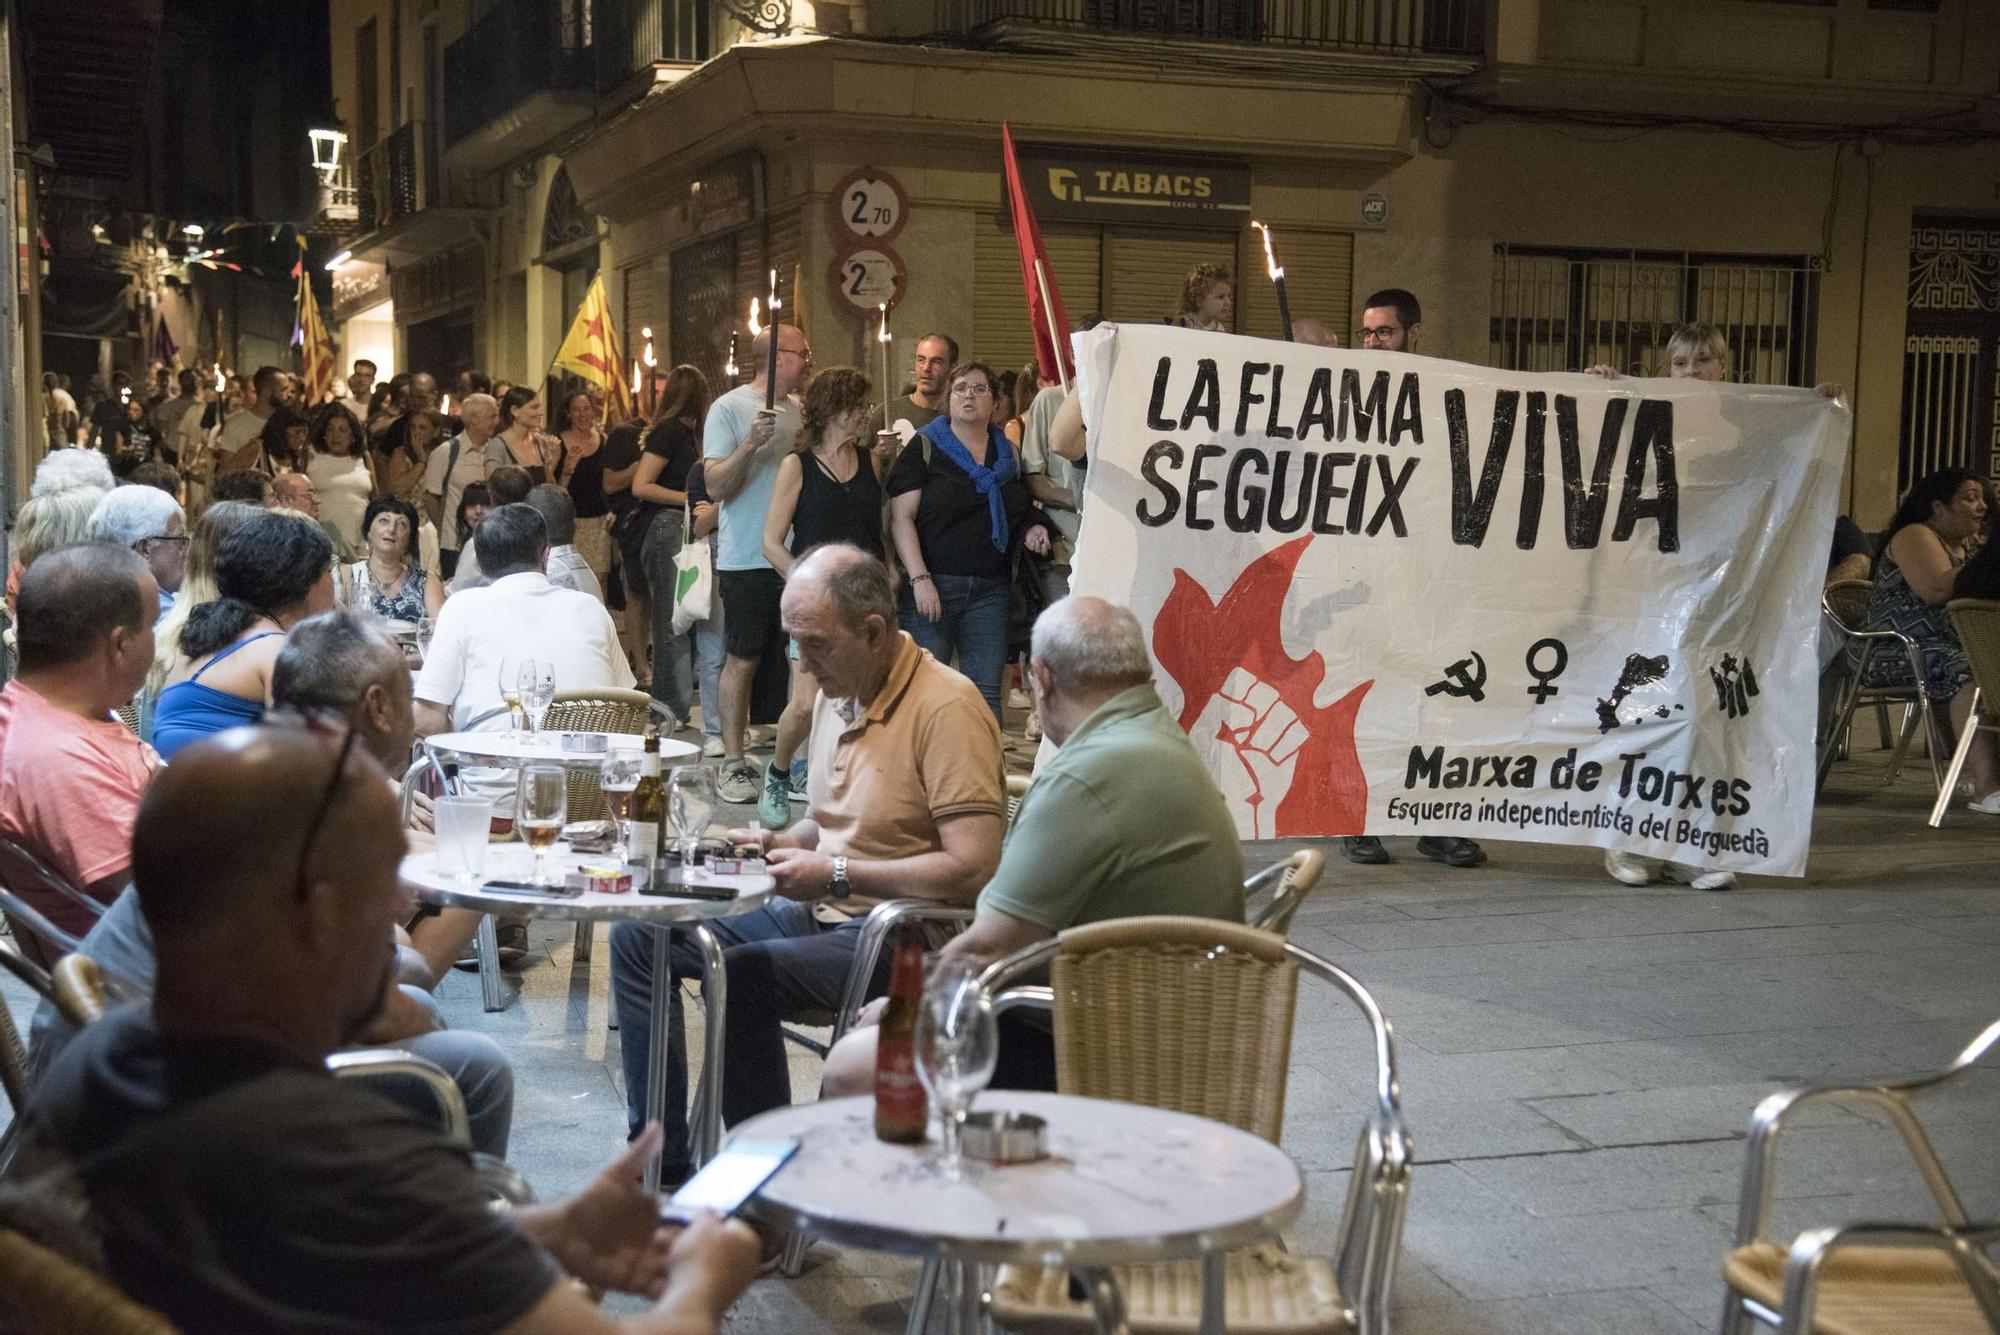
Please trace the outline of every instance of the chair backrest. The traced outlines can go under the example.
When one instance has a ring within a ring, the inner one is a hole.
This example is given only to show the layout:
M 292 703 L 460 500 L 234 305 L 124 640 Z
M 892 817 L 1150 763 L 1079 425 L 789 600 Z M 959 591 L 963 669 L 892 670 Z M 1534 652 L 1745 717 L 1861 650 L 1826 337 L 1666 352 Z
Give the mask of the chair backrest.
M 160 1314 L 125 1297 L 106 1278 L 43 1247 L 14 1230 L 0 1229 L 0 1326 L 7 1329 L 72 1332 L 81 1335 L 174 1335 L 178 1329 Z
M 24 1106 L 27 1095 L 27 1051 L 9 1008 L 0 999 L 0 1088 L 4 1088 L 11 1107 L 18 1112 Z M 24 982 L 40 997 L 51 1001 L 55 1000 L 55 988 L 49 973 L 12 944 L 0 942 L 0 965 Z
M 1033 781 L 1031 776 L 1008 774 L 1005 779 L 1006 809 L 1006 823 L 1010 829 L 1018 814 L 1021 804 Z
M 1282 1129 L 1298 969 L 1286 956 L 1283 937 L 1243 925 L 1208 919 L 1160 916 L 1097 923 L 1064 931 L 1051 966 L 1058 1089 L 1066 1093 L 1146 1104 L 1210 1117 L 1277 1142 Z
M 136 697 L 115 711 L 119 721 L 135 734 L 139 733 L 142 710 L 142 701 Z
M 42 969 L 51 968 L 57 959 L 78 949 L 79 941 L 54 923 L 39 909 L 22 897 L 15 888 L 23 883 L 14 873 L 21 865 L 9 857 L 9 849 L 17 853 L 19 848 L 0 838 L 0 911 L 23 954 Z
M 1288 931 L 1292 919 L 1323 873 L 1325 858 L 1321 850 L 1308 848 L 1296 851 L 1284 860 L 1262 870 L 1245 881 L 1246 918 L 1251 926 L 1283 935 Z M 1253 904 L 1254 896 L 1267 885 L 1271 888 L 1270 898 L 1259 905 Z
M 1823 608 L 1847 634 L 1853 634 L 1865 628 L 1867 610 L 1873 586 L 1868 580 L 1842 580 L 1829 585 L 1823 590 Z
M 643 734 L 651 719 L 653 700 L 646 692 L 612 688 L 556 692 L 541 724 L 544 731 L 602 732 L 635 735 Z M 568 775 L 567 818 L 571 821 L 603 819 L 607 813 L 598 775 L 590 770 L 571 770 Z
M 1955 599 L 1946 604 L 1946 613 L 1966 655 L 1976 683 L 1982 694 L 1982 711 L 1990 715 L 2000 715 L 2000 601 L 1977 599 Z

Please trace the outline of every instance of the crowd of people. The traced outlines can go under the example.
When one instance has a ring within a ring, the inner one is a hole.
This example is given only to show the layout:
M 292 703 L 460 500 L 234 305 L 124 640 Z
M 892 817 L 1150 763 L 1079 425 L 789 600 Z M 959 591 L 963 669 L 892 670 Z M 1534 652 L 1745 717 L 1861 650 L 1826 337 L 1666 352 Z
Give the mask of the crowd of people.
M 395 875 L 402 855 L 430 838 L 428 805 L 391 800 L 418 737 L 499 719 L 510 665 L 536 658 L 564 689 L 647 687 L 679 725 L 699 728 L 723 798 L 757 813 L 730 837 L 762 852 L 779 894 L 767 907 L 714 921 L 730 979 L 722 1110 L 731 1124 L 792 1100 L 781 1021 L 838 1007 L 872 905 L 918 898 L 973 912 L 944 955 L 982 965 L 1078 924 L 1159 912 L 1242 921 L 1244 857 L 1231 811 L 1158 694 L 1142 626 L 1130 610 L 1070 592 L 1089 444 L 1079 402 L 1063 388 L 965 356 L 944 332 L 919 339 L 907 383 L 891 388 L 850 367 L 817 368 L 802 330 L 780 324 L 757 335 L 750 382 L 715 392 L 695 366 L 662 368 L 637 419 L 612 424 L 590 385 L 514 386 L 463 373 L 444 412 L 436 378 L 357 365 L 340 398 L 306 406 L 293 376 L 268 366 L 220 396 L 189 375 L 151 399 L 116 381 L 91 405 L 50 383 L 49 451 L 19 517 L 7 595 L 17 672 L 0 693 L 0 831 L 102 909 L 39 890 L 29 902 L 128 989 L 151 998 L 75 1033 L 50 1010 L 36 1018 L 31 1150 L 98 1218 L 92 1262 L 188 1328 L 600 1329 L 570 1278 L 655 1298 L 647 1329 L 712 1331 L 774 1243 L 715 1218 L 667 1229 L 636 1182 L 655 1156 L 669 1186 L 692 1172 L 681 988 L 669 990 L 665 1125 L 646 1123 L 656 985 L 701 975 L 701 951 L 675 933 L 656 979 L 657 926 L 621 921 L 610 934 L 630 1146 L 576 1199 L 499 1216 L 486 1209 L 471 1156 L 422 1118 L 416 1089 L 363 1090 L 329 1078 L 324 1059 L 351 1045 L 392 1043 L 429 1058 L 461 1089 L 473 1151 L 504 1155 L 514 1106 L 511 1065 L 490 1038 L 444 1029 L 431 990 L 467 954 L 476 914 L 413 908 Z M 1979 477 L 1947 469 L 1917 482 L 1878 538 L 1843 520 L 1828 557 L 1828 580 L 1872 579 L 1868 622 L 1914 639 L 1921 672 L 1893 653 L 1869 661 L 1867 685 L 1913 684 L 1954 730 L 1970 726 L 1970 669 L 1941 608 L 1953 597 L 2000 598 L 1992 495 Z M 1392 288 L 1368 297 L 1356 341 L 1372 350 L 1419 352 L 1424 314 L 1415 294 Z M 1054 1088 L 1051 1033 L 1013 1014 L 1002 1025 L 998 1087 Z M 1193 329 L 1227 329 L 1234 308 L 1228 270 L 1197 267 L 1174 320 Z M 1718 330 L 1690 325 L 1666 346 L 1671 375 L 1725 380 L 1730 350 Z M 874 1068 L 874 1011 L 828 1055 L 826 1093 L 865 1091 Z M 1612 853 L 1605 867 L 1619 881 L 1727 889 L 1728 875 Z M 714 580 L 703 616 L 678 616 L 688 544 L 706 544 Z M 1046 756 L 1009 822 L 1006 749 L 1040 737 Z M 1967 768 L 1975 811 L 2000 815 L 2000 777 L 1982 737 Z M 1466 837 L 1429 836 L 1415 851 L 1448 867 L 1477 868 L 1488 854 Z M 1340 841 L 1353 863 L 1388 862 L 1385 843 L 1365 834 Z M 496 835 L 510 833 L 512 782 L 495 781 Z M 394 629 L 427 627 L 415 674 Z M 1323 322 L 1299 321 L 1306 342 L 1339 344 Z M 502 953 L 522 954 L 525 929 L 507 925 Z

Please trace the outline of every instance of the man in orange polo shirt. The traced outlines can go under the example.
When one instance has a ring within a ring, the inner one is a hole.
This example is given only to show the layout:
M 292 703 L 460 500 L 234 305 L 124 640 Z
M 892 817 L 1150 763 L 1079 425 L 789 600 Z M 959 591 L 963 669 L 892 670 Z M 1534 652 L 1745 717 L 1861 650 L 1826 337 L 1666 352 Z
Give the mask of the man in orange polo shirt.
M 729 982 L 723 1102 L 730 1125 L 791 1100 L 780 1022 L 793 1013 L 837 1008 L 866 913 L 879 899 L 922 898 L 969 907 L 997 867 L 1006 816 L 1001 735 L 977 688 L 898 630 L 893 579 L 884 563 L 852 547 L 831 544 L 808 553 L 787 579 L 781 605 L 784 626 L 821 688 L 813 716 L 807 817 L 781 833 L 758 834 L 781 899 L 764 909 L 712 923 L 725 951 Z M 632 1134 L 643 1128 L 651 1032 L 653 926 L 622 922 L 612 929 L 612 975 Z M 662 1181 L 675 1182 L 689 1171 L 685 1055 L 679 986 L 672 996 Z M 701 975 L 700 955 L 693 943 L 676 937 L 672 957 L 673 981 Z
M 131 834 L 140 798 L 161 760 L 111 713 L 136 695 L 152 662 L 159 589 L 144 560 L 128 549 L 106 543 L 87 543 L 54 550 L 37 559 L 23 577 L 18 600 L 18 674 L 0 693 L 0 833 L 24 847 L 72 885 L 107 905 L 116 899 L 129 875 Z M 96 920 L 86 909 L 53 892 L 23 887 L 25 896 L 59 927 L 80 938 Z

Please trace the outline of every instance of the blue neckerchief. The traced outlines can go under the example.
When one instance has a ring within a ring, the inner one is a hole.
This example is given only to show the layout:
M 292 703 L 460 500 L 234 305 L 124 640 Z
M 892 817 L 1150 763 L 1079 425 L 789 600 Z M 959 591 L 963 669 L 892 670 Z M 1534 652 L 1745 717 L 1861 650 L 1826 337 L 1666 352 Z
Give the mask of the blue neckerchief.
M 989 511 L 989 536 L 996 550 L 1004 554 L 1008 550 L 1010 533 L 1002 487 L 1018 475 L 1018 464 L 1011 444 L 999 428 L 989 426 L 989 466 L 980 466 L 953 433 L 949 419 L 942 415 L 927 424 L 919 432 L 966 473 L 986 499 Z

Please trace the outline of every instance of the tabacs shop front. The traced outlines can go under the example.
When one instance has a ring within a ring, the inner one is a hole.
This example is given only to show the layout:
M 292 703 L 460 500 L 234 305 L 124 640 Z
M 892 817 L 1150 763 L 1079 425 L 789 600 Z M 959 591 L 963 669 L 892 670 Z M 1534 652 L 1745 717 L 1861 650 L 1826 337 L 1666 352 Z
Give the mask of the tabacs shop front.
M 750 377 L 747 320 L 751 298 L 764 302 L 775 270 L 784 319 L 802 323 L 821 367 L 848 363 L 882 380 L 881 306 L 889 304 L 888 376 L 901 391 L 918 337 L 937 330 L 957 338 L 963 354 L 1011 370 L 1033 358 L 1019 259 L 1005 200 L 998 125 L 987 142 L 902 145 L 788 142 L 730 153 L 663 182 L 615 152 L 616 131 L 567 155 L 580 200 L 606 216 L 609 292 L 629 357 L 636 355 L 642 329 L 651 327 L 659 360 L 698 365 L 716 391 Z M 1162 322 L 1175 312 L 1190 269 L 1203 262 L 1227 264 L 1237 275 L 1235 331 L 1279 338 L 1281 324 L 1258 233 L 1250 229 L 1254 172 L 1249 160 L 1025 140 L 1017 145 L 1023 178 L 1042 228 L 1055 282 L 1073 322 L 1093 311 L 1124 322 Z M 1355 231 L 1258 215 L 1276 228 L 1293 314 L 1345 330 L 1350 320 Z

